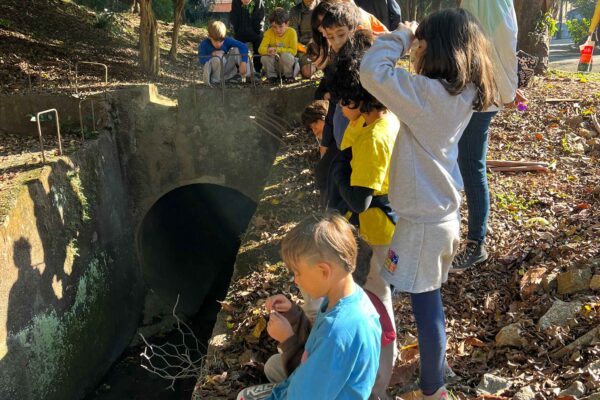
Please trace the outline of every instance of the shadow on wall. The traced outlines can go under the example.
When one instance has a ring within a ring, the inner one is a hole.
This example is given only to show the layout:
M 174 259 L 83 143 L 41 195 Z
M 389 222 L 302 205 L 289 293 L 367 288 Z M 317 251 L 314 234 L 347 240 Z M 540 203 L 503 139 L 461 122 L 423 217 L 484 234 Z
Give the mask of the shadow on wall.
M 15 233 L 13 244 L 6 243 L 8 252 L 12 254 L 12 266 L 0 267 L 2 277 L 13 281 L 7 296 L 0 300 L 6 302 L 6 354 L 0 360 L 0 399 L 62 399 L 74 396 L 78 398 L 97 381 L 124 347 L 116 343 L 129 341 L 132 333 L 124 340 L 114 333 L 116 322 L 104 318 L 120 296 L 109 295 L 111 275 L 114 254 L 102 248 L 95 228 L 91 222 L 97 216 L 94 204 L 95 187 L 92 183 L 84 189 L 87 182 L 79 168 L 64 160 L 59 160 L 43 170 L 38 178 L 25 183 L 31 202 L 20 201 L 14 216 L 20 220 L 10 222 L 6 238 Z M 122 330 L 127 331 L 127 323 Z
M 217 300 L 222 300 L 227 292 L 237 252 L 243 235 L 256 208 L 256 203 L 236 190 L 213 184 L 195 184 L 178 188 L 166 194 L 157 201 L 144 218 L 139 233 L 139 249 L 144 278 L 148 289 L 156 293 L 165 304 L 172 308 L 179 293 L 180 297 L 178 312 L 190 316 L 213 305 L 218 306 Z

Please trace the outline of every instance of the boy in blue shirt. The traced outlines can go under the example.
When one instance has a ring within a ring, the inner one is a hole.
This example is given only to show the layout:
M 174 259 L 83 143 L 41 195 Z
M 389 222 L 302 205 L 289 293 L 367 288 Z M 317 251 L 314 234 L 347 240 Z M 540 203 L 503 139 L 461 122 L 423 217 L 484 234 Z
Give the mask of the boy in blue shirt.
M 239 72 L 243 82 L 251 72 L 247 65 L 248 63 L 248 49 L 246 44 L 226 36 L 226 27 L 224 23 L 220 21 L 211 21 L 208 26 L 208 38 L 202 41 L 199 46 L 199 62 L 203 67 L 203 79 L 205 83 L 210 84 L 220 83 L 222 74 L 225 81 L 232 78 Z M 219 58 L 223 60 L 222 65 Z
M 295 281 L 301 290 L 312 298 L 325 297 L 304 348 L 300 364 L 286 380 L 276 385 L 269 384 L 250 387 L 239 393 L 237 400 L 280 399 L 292 400 L 319 399 L 361 400 L 368 398 L 376 378 L 379 362 L 381 331 L 378 314 L 365 292 L 353 281 L 352 274 L 356 264 L 357 246 L 353 228 L 341 215 L 328 214 L 320 218 L 312 217 L 303 221 L 288 233 L 282 242 L 282 258 L 294 274 Z M 266 306 L 271 313 L 267 329 L 270 336 L 279 342 L 279 347 L 286 347 L 298 340 L 288 320 L 281 314 L 289 311 L 292 306 L 291 302 L 281 294 L 268 299 Z

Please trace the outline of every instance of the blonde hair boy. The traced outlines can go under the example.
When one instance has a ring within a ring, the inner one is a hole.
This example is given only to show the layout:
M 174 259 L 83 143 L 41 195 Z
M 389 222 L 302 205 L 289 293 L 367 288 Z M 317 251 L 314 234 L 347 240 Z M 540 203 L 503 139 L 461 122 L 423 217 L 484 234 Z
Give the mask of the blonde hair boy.
M 212 39 L 219 42 L 224 40 L 226 36 L 227 29 L 224 23 L 220 21 L 211 21 L 208 25 L 208 36 Z

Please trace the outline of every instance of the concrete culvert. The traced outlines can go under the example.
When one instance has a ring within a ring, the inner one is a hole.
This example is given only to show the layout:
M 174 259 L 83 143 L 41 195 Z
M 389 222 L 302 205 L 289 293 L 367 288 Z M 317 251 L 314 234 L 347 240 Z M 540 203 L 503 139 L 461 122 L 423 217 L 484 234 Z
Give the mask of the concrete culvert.
M 139 249 L 144 278 L 148 289 L 160 297 L 163 303 L 174 305 L 178 294 L 181 296 L 177 311 L 189 316 L 197 312 L 206 300 L 222 299 L 226 293 L 232 273 L 235 259 L 240 243 L 240 236 L 244 233 L 256 207 L 256 203 L 235 190 L 212 184 L 195 184 L 178 188 L 168 193 L 159 199 L 145 216 L 139 232 Z

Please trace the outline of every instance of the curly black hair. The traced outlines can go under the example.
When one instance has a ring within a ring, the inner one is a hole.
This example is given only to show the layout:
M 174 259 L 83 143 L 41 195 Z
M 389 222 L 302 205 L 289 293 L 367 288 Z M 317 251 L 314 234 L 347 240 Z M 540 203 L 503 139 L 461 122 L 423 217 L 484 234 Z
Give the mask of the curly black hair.
M 375 110 L 386 110 L 386 107 L 373 96 L 365 89 L 361 86 L 359 72 L 364 53 L 369 49 L 373 42 L 374 38 L 370 30 L 358 30 L 340 50 L 333 61 L 333 70 L 330 76 L 330 86 L 332 95 L 335 99 L 339 100 L 342 105 L 353 108 L 360 107 L 361 113 L 368 113 Z

